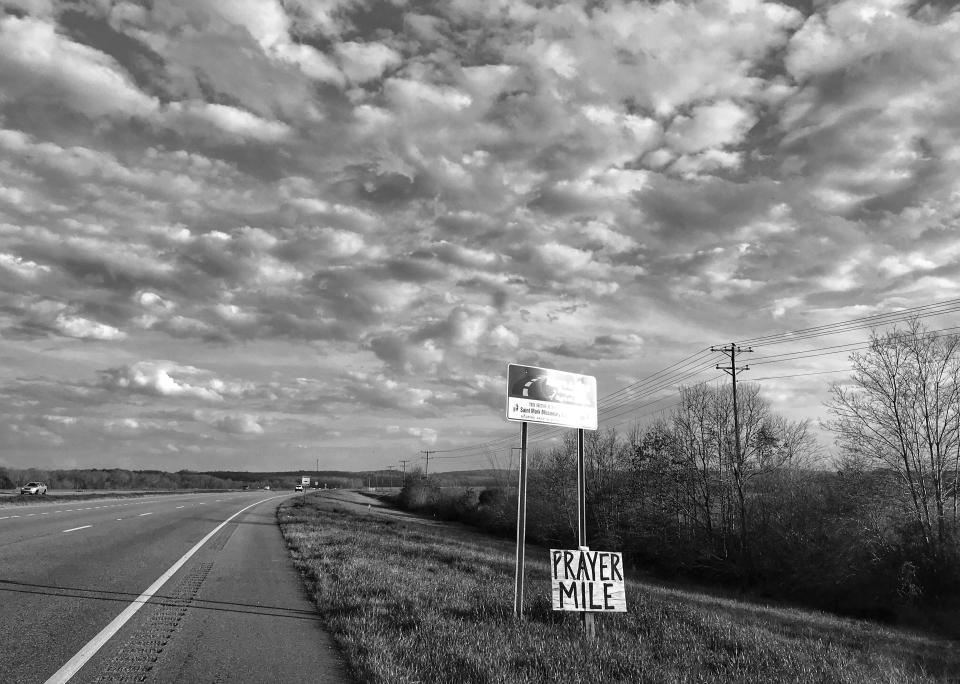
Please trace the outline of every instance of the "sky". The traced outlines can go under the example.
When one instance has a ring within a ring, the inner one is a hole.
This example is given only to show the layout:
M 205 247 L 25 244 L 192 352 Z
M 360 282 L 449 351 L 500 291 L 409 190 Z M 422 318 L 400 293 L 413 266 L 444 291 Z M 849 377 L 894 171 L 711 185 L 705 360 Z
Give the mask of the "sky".
M 421 465 L 424 451 L 435 451 L 430 470 L 487 467 L 507 461 L 519 424 L 504 420 L 508 362 L 595 376 L 598 395 L 619 409 L 599 426 L 621 429 L 669 403 L 680 383 L 721 382 L 723 356 L 699 357 L 698 374 L 655 388 L 643 379 L 713 346 L 960 298 L 960 113 L 960 14 L 949 3 L 879 0 L 768 2 L 737 0 L 686 2 L 467 0 L 199 0 L 54 2 L 47 0 L 0 1 L 0 467 L 104 467 L 208 470 L 365 469 Z M 822 419 L 829 388 L 848 366 L 844 352 L 755 366 L 740 379 L 758 379 L 774 408 L 794 419 Z M 766 350 L 813 349 L 866 340 L 861 331 Z

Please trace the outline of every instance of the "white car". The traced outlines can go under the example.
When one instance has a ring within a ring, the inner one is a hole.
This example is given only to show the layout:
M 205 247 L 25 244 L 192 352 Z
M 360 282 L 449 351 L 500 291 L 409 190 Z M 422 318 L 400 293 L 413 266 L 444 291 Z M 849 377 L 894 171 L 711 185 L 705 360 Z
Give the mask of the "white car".
M 302 484 L 299 484 L 295 485 L 295 491 L 300 492 L 301 492 L 305 489 L 304 488 Z
M 47 491 L 47 486 L 41 482 L 30 482 L 20 488 L 20 493 L 23 495 L 46 495 Z

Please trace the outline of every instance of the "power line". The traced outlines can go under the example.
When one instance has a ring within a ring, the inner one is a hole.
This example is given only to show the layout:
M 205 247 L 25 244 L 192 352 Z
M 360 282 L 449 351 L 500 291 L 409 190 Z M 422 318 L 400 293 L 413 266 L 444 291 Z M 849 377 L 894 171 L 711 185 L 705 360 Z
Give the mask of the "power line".
M 831 374 L 845 372 L 850 372 L 849 368 L 844 369 L 837 369 L 833 370 L 809 372 L 774 376 L 766 376 L 752 379 L 755 383 L 764 380 L 799 377 L 816 375 Z
M 960 311 L 960 297 L 935 303 L 905 308 L 898 311 L 871 315 L 808 328 L 800 329 L 740 340 L 739 343 L 757 346 L 765 346 L 779 343 L 868 328 L 899 321 L 906 320 L 915 316 L 922 317 L 936 316 L 954 312 Z
M 634 420 L 667 410 L 677 402 L 645 414 L 635 415 L 636 411 L 661 402 L 676 394 L 643 402 L 658 393 L 697 376 L 713 366 L 718 354 L 730 352 L 729 348 L 704 348 L 666 367 L 599 399 L 598 404 L 598 418 L 606 423 L 631 413 Z M 935 303 L 905 308 L 897 311 L 870 315 L 827 324 L 744 339 L 738 343 L 762 347 L 855 331 L 906 320 L 913 317 L 932 317 L 960 311 L 960 297 Z M 868 343 L 846 343 L 757 357 L 751 364 L 756 365 L 794 361 L 856 351 L 870 347 Z M 504 448 L 516 439 L 511 435 L 481 443 L 423 453 L 445 455 L 433 457 L 454 460 L 476 458 L 485 452 L 492 453 Z M 567 428 L 556 426 L 541 426 L 533 422 L 531 426 L 543 431 L 532 440 L 541 441 L 552 439 L 565 432 Z M 755 381 L 843 372 L 839 369 L 754 378 Z M 959 325 L 929 332 L 944 332 L 960 330 Z M 722 367 L 725 373 L 736 367 L 732 358 L 730 368 Z

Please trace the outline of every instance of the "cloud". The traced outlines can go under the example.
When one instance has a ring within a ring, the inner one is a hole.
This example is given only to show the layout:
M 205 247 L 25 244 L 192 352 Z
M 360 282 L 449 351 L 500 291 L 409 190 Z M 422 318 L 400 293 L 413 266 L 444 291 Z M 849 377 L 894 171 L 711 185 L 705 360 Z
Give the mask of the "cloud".
M 240 138 L 254 139 L 263 142 L 280 142 L 291 135 L 291 128 L 283 122 L 266 120 L 247 111 L 231 106 L 199 102 L 174 102 L 166 107 L 163 114 L 164 124 L 184 132 L 192 132 L 199 136 L 216 136 L 225 135 Z
M 397 51 L 382 43 L 361 43 L 353 41 L 346 41 L 337 45 L 336 50 L 342 64 L 343 71 L 350 80 L 356 83 L 361 83 L 380 78 L 387 69 L 399 65 L 401 61 L 401 56 Z
M 155 112 L 159 104 L 156 99 L 141 92 L 119 64 L 103 52 L 70 40 L 57 33 L 52 23 L 27 16 L 22 18 L 8 15 L 0 20 L 0 72 L 6 83 L 0 98 L 5 99 L 28 95 L 37 99 L 39 92 L 50 103 L 64 103 L 88 117 L 107 116 L 148 116 Z
M 67 426 L 18 416 L 71 416 L 71 453 L 131 460 L 130 449 L 188 467 L 199 457 L 233 467 L 282 428 L 294 444 L 337 432 L 345 454 L 374 454 L 388 422 L 440 445 L 488 441 L 502 431 L 503 365 L 511 361 L 584 367 L 609 388 L 671 365 L 686 348 L 768 333 L 765 325 L 794 326 L 924 303 L 957 291 L 956 179 L 960 173 L 960 27 L 955 14 L 933 3 L 847 1 L 803 6 L 765 1 L 550 3 L 455 1 L 424 6 L 351 0 L 171 0 L 160 3 L 90 3 L 68 7 L 36 0 L 16 0 L 0 21 L 0 321 L 8 363 L 23 378 L 0 389 L 0 432 L 26 461 L 63 436 Z
M 374 337 L 368 341 L 370 350 L 396 372 L 408 375 L 435 373 L 444 357 L 444 351 L 436 346 L 435 342 L 429 339 L 418 342 L 411 342 L 406 336 L 394 334 L 387 334 Z
M 720 148 L 740 142 L 748 129 L 757 120 L 751 112 L 730 101 L 721 101 L 693 108 L 691 116 L 677 116 L 666 133 L 666 141 L 675 149 L 682 153 L 696 153 L 709 149 Z
M 545 351 L 558 356 L 582 359 L 626 359 L 635 358 L 642 350 L 644 339 L 638 334 L 610 334 L 595 337 L 590 343 L 582 343 L 578 344 L 565 342 L 555 346 L 547 347 Z
M 250 434 L 257 435 L 264 434 L 264 429 L 256 416 L 244 413 L 220 414 L 201 411 L 197 411 L 194 415 L 195 419 L 201 422 L 209 424 L 222 432 L 230 434 Z
M 22 278 L 33 280 L 51 271 L 50 267 L 33 261 L 27 260 L 15 255 L 9 254 L 0 254 L 0 267 Z
M 391 425 L 386 428 L 387 434 L 403 434 L 417 438 L 423 443 L 428 446 L 436 444 L 438 436 L 437 430 L 431 428 L 415 427 L 408 427 L 404 428 L 396 425 Z
M 108 340 L 121 340 L 127 337 L 126 333 L 114 327 L 77 316 L 71 316 L 59 314 L 54 321 L 54 327 L 63 334 L 69 337 L 85 339 Z
M 221 402 L 228 398 L 238 398 L 252 393 L 255 389 L 248 383 L 221 380 L 208 371 L 191 366 L 182 365 L 169 361 L 141 361 L 129 365 L 100 371 L 100 386 L 106 389 L 172 398 L 199 399 L 205 401 Z
M 401 383 L 380 373 L 374 374 L 359 372 L 347 373 L 348 385 L 346 389 L 348 395 L 355 400 L 382 410 L 392 411 L 408 415 L 421 416 L 435 414 L 436 410 L 428 403 L 435 397 L 432 390 Z

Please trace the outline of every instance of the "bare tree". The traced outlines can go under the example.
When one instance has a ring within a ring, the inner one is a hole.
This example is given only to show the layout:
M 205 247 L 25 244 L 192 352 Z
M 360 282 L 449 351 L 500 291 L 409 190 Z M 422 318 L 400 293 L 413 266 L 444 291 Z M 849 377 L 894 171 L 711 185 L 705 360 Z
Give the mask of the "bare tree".
M 874 332 L 867 352 L 851 354 L 853 372 L 850 384 L 834 384 L 828 408 L 835 418 L 825 424 L 835 433 L 837 444 L 848 453 L 886 468 L 896 475 L 908 509 L 921 530 L 923 544 L 932 553 L 939 553 L 947 542 L 949 498 L 953 499 L 953 525 L 957 524 L 957 475 L 960 467 L 960 336 L 932 333 L 915 319 L 909 322 L 905 330 L 894 329 L 882 335 Z

